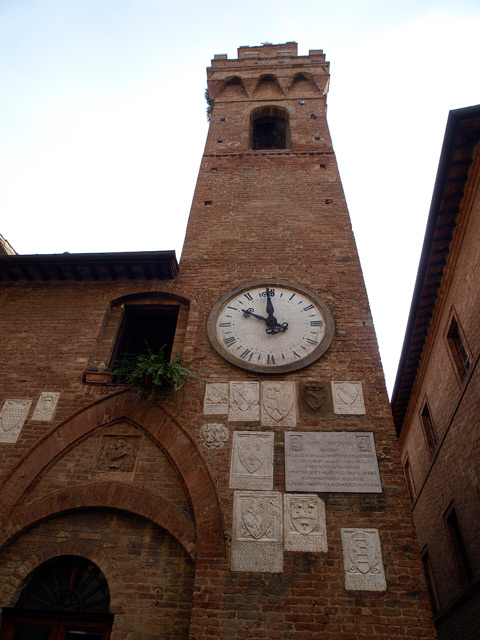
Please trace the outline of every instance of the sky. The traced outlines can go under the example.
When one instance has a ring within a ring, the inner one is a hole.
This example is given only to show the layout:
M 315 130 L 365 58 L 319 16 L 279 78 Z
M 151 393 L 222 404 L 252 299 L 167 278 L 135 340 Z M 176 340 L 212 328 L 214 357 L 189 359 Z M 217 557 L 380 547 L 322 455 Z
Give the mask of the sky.
M 365 0 L 244 1 L 240 3 L 154 0 L 0 0 L 0 232 L 20 254 L 167 250 L 175 249 L 179 258 L 208 126 L 205 114 L 205 70 L 214 54 L 225 53 L 236 59 L 237 46 L 297 41 L 300 56 L 312 49 L 323 49 L 331 66 L 328 120 L 368 291 L 388 388 L 391 394 L 401 350 L 447 118 L 449 110 L 480 103 L 479 60 L 480 6 L 477 0 Z

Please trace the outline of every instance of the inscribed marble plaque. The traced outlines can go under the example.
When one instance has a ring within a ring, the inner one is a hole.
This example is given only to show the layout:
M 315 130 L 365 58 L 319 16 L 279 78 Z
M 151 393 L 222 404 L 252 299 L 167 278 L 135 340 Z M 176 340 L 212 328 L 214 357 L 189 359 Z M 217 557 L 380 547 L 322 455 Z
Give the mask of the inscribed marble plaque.
M 230 397 L 228 419 L 231 421 L 259 421 L 259 393 L 260 387 L 259 382 L 230 382 Z
M 334 409 L 334 413 L 346 415 L 360 414 L 362 415 L 366 413 L 363 395 L 362 384 L 360 381 L 331 381 Z
M 279 572 L 283 571 L 282 521 L 282 498 L 280 492 L 256 491 L 235 491 L 234 496 L 232 541 L 231 556 L 231 571 L 238 571 Z
M 327 535 L 324 503 L 316 494 L 284 494 L 284 546 L 285 550 L 316 552 L 327 552 Z
M 354 590 L 381 591 L 386 590 L 386 581 L 382 558 L 379 534 L 378 529 L 350 529 L 341 529 L 341 533 L 345 579 L 345 590 Z
M 203 445 L 209 449 L 219 449 L 223 447 L 229 436 L 229 432 L 227 428 L 224 424 L 208 423 L 202 426 L 200 433 Z
M 261 424 L 265 426 L 296 426 L 296 412 L 295 383 L 291 382 L 261 382 Z
M 287 491 L 336 492 L 381 493 L 382 489 L 375 448 L 373 433 L 369 432 L 285 432 L 285 443 L 286 487 Z
M 235 489 L 247 489 L 268 490 L 273 488 L 273 455 L 274 433 L 253 432 L 249 431 L 243 432 L 238 431 L 233 434 L 233 440 L 230 473 L 229 487 Z
M 32 418 L 32 420 L 37 421 L 50 421 L 52 418 L 59 398 L 60 392 L 42 392 L 35 408 Z
M 206 383 L 205 389 L 204 406 L 204 414 L 228 414 L 228 383 Z
M 0 413 L 0 442 L 15 443 L 17 440 L 27 417 L 32 401 L 23 399 L 12 399 L 10 400 L 6 400 Z

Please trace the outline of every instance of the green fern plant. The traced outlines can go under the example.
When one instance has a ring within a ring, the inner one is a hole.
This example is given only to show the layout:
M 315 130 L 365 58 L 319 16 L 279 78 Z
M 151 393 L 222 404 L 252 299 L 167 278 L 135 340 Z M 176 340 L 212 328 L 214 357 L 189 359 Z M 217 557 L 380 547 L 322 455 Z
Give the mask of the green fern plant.
M 191 368 L 192 362 L 183 358 L 177 352 L 169 362 L 165 355 L 166 345 L 163 345 L 156 353 L 149 344 L 146 342 L 146 353 L 128 354 L 123 356 L 114 369 L 113 374 L 121 376 L 124 382 L 137 390 L 137 394 L 151 402 L 160 389 L 171 385 L 175 391 L 181 390 L 188 381 L 200 378 Z

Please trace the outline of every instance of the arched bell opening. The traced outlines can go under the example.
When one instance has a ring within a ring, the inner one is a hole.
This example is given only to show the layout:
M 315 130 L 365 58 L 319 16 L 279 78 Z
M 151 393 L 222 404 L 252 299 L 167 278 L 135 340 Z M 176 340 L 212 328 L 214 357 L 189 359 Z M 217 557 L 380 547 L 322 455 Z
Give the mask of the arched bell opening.
M 60 556 L 44 563 L 33 572 L 22 590 L 15 606 L 3 610 L 0 640 L 109 640 L 114 616 L 109 613 L 110 603 L 110 594 L 106 578 L 99 568 L 88 559 L 78 556 Z
M 250 148 L 254 150 L 271 149 L 283 149 L 290 148 L 291 144 L 289 121 L 289 115 L 287 110 L 276 106 L 269 105 L 254 110 L 251 115 L 250 124 Z

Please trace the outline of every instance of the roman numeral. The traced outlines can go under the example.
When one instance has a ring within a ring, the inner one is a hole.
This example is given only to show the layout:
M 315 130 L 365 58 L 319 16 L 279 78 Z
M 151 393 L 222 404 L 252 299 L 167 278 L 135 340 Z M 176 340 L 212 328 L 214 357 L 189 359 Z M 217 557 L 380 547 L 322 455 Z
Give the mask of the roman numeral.
M 271 364 L 274 365 L 275 363 L 274 356 L 270 354 L 268 354 L 267 357 L 267 365 Z
M 323 326 L 323 321 L 318 320 L 316 321 L 310 321 L 310 326 Z
M 308 311 L 314 308 L 313 304 L 312 304 L 308 305 L 309 306 L 303 308 L 303 311 Z
M 250 349 L 247 349 L 241 353 L 240 356 L 241 358 L 246 359 L 250 353 L 250 358 L 252 357 L 253 353 Z
M 219 324 L 220 327 L 231 327 L 231 322 L 224 322 Z
M 236 338 L 232 336 L 227 338 L 226 338 L 223 340 L 225 345 L 228 347 L 232 346 L 236 341 Z
M 245 293 L 244 296 L 248 299 L 246 300 L 252 301 L 253 299 L 252 295 L 249 293 Z
M 231 309 L 236 311 L 239 309 L 231 306 L 229 306 L 226 308 Z
M 293 353 L 297 358 L 301 358 L 301 357 L 298 353 L 297 354 L 294 350 Z
M 293 294 L 292 295 L 289 299 L 290 302 L 294 297 L 296 294 L 295 293 Z
M 306 342 L 313 345 L 317 345 L 318 343 L 318 342 L 309 338 L 306 338 Z

